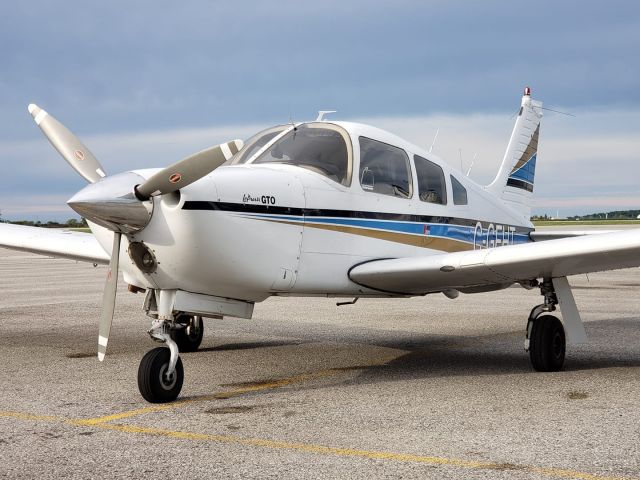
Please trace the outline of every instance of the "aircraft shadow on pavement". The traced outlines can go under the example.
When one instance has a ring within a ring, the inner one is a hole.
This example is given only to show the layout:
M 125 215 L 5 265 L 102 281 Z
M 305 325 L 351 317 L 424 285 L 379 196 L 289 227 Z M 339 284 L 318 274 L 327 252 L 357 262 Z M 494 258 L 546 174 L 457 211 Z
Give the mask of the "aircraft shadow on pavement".
M 291 346 L 299 345 L 304 342 L 276 341 L 260 341 L 256 342 L 244 342 L 223 344 L 212 347 L 206 347 L 198 349 L 198 352 L 210 352 L 223 351 L 244 350 L 262 348 L 270 347 Z
M 357 331 L 339 328 L 329 333 L 319 328 L 298 339 L 225 343 L 203 348 L 197 352 L 184 354 L 189 356 L 265 348 L 302 345 L 306 343 L 327 344 L 327 365 L 331 363 L 336 343 L 366 345 L 402 350 L 408 352 L 383 365 L 354 365 L 332 368 L 338 370 L 359 372 L 354 377 L 338 380 L 343 384 L 353 384 L 401 381 L 413 378 L 524 374 L 538 375 L 529 364 L 529 355 L 523 350 L 524 330 L 477 336 L 435 335 L 404 331 L 361 330 Z M 582 345 L 568 345 L 564 371 L 568 372 L 627 367 L 640 367 L 640 318 L 624 317 L 616 319 L 588 322 L 586 326 L 589 343 Z M 87 352 L 74 352 L 66 355 L 70 358 L 94 357 L 96 353 L 88 349 Z M 288 387 L 296 389 L 323 388 L 318 385 L 300 385 Z M 125 350 L 139 349 L 138 345 L 129 344 Z M 313 353 L 322 355 L 321 350 L 316 349 Z M 279 378 L 278 372 L 273 372 L 273 378 Z
M 413 378 L 508 374 L 536 374 L 529 362 L 529 354 L 524 351 L 523 344 L 524 332 L 507 332 L 502 334 L 474 337 L 449 337 L 445 338 L 419 337 L 409 343 L 405 341 L 397 342 L 390 340 L 377 345 L 409 351 L 408 353 L 384 365 L 363 368 L 363 374 L 353 381 L 361 382 L 369 380 L 378 381 L 383 377 L 386 381 L 405 380 L 408 376 Z M 626 367 L 640 367 L 640 320 L 620 319 L 587 323 L 586 328 L 590 342 L 583 345 L 569 345 L 563 371 L 569 372 L 576 371 Z
M 348 377 L 326 377 L 332 386 L 337 382 L 343 385 L 403 381 L 414 378 L 436 378 L 462 376 L 505 375 L 519 374 L 541 375 L 531 367 L 528 354 L 523 349 L 523 332 L 507 332 L 476 337 L 460 336 L 425 335 L 406 332 L 385 332 L 384 338 L 380 337 L 368 341 L 369 345 L 403 350 L 407 353 L 383 365 L 357 365 L 335 367 L 330 370 L 358 373 Z M 569 346 L 564 371 L 572 372 L 625 367 L 640 367 L 640 343 L 638 339 L 638 319 L 623 318 L 614 320 L 588 323 L 585 328 L 592 342 L 585 345 Z M 304 342 L 264 341 L 247 343 L 227 344 L 200 350 L 210 352 L 279 346 L 297 345 L 309 342 L 328 343 L 326 338 L 306 338 Z M 297 390 L 311 390 L 324 388 L 324 384 L 299 383 L 286 388 Z M 358 332 L 352 336 L 344 335 L 341 342 L 364 344 Z M 335 343 L 330 341 L 331 353 L 335 352 Z M 280 376 L 275 372 L 270 381 Z M 542 375 L 563 375 L 559 372 Z

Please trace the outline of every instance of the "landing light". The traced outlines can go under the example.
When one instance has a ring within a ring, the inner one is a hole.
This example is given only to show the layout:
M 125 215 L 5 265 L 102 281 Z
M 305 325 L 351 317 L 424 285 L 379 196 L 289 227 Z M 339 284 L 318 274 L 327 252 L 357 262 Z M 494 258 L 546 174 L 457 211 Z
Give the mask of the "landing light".
M 143 254 L 142 258 L 142 262 L 143 266 L 147 269 L 153 269 L 155 262 L 153 258 L 153 257 L 149 251 L 148 251 Z
M 149 274 L 155 272 L 157 267 L 157 261 L 155 257 L 148 247 L 141 242 L 132 242 L 129 246 L 128 252 L 131 259 L 142 272 Z

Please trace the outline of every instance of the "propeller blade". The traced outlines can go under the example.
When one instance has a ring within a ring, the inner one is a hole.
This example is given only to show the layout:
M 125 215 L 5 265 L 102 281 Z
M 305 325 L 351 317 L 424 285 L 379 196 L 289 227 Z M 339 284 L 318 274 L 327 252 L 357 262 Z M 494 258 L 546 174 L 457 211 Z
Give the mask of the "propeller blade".
M 242 148 L 243 144 L 242 140 L 235 140 L 215 146 L 192 155 L 165 168 L 148 179 L 142 184 L 136 187 L 136 194 L 140 200 L 146 200 L 153 196 L 171 193 L 196 181 L 211 172 L 224 163 Z
M 99 328 L 98 351 L 98 360 L 102 362 L 105 356 L 115 307 L 116 294 L 118 275 L 120 246 L 121 240 L 121 233 L 116 231 L 114 234 L 113 246 L 109 268 L 103 294 L 102 313 Z
M 96 158 L 80 140 L 77 136 L 76 136 L 57 120 L 35 104 L 30 104 L 28 107 L 29 112 L 36 123 L 53 146 L 68 163 L 83 177 L 89 182 L 94 183 L 102 178 L 106 176 L 103 168 Z

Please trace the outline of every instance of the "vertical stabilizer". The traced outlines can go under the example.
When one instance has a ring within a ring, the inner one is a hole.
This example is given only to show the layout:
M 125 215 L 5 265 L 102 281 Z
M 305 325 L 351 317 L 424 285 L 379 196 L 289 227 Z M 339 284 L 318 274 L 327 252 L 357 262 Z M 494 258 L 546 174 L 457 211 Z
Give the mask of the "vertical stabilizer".
M 524 220 L 529 222 L 531 211 L 531 204 L 533 192 L 540 124 L 542 113 L 542 103 L 532 100 L 530 88 L 526 87 L 514 128 L 501 165 L 497 175 L 491 184 L 486 187 L 488 191 L 501 198 L 505 203 L 518 212 L 522 214 Z

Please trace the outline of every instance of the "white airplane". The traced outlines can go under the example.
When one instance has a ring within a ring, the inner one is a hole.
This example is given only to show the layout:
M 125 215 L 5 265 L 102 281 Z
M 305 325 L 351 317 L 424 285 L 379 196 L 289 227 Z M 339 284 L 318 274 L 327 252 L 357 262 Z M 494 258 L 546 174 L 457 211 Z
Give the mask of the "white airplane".
M 530 215 L 542 107 L 526 88 L 506 153 L 493 183 L 482 187 L 425 150 L 383 130 L 362 124 L 324 120 L 322 111 L 316 121 L 276 126 L 260 132 L 245 142 L 236 140 L 204 150 L 164 169 L 136 170 L 109 176 L 88 149 L 71 132 L 41 108 L 30 104 L 29 111 L 50 142 L 75 170 L 90 183 L 68 201 L 68 205 L 87 220 L 94 235 L 4 224 L 0 226 L 0 245 L 9 248 L 109 265 L 99 328 L 98 358 L 104 360 L 111 325 L 119 270 L 132 293 L 146 291 L 143 309 L 152 319 L 149 335 L 167 346 L 152 349 L 142 358 L 138 373 L 139 391 L 148 402 L 170 402 L 179 396 L 184 376 L 179 351 L 197 350 L 203 335 L 202 318 L 238 317 L 251 319 L 254 304 L 274 295 L 347 297 L 357 299 L 363 297 L 409 297 L 440 292 L 448 297 L 502 289 L 517 283 L 528 289 L 538 288 L 544 300 L 528 316 L 525 342 L 534 370 L 559 371 L 564 364 L 566 339 L 575 344 L 587 338 L 566 276 L 640 265 L 640 230 L 557 238 L 534 231 Z M 550 314 L 560 306 L 562 321 Z

